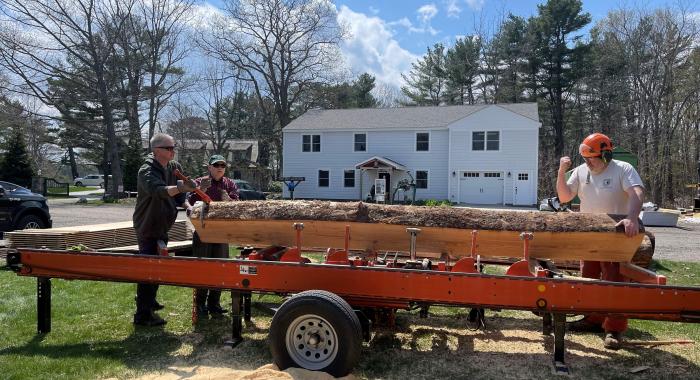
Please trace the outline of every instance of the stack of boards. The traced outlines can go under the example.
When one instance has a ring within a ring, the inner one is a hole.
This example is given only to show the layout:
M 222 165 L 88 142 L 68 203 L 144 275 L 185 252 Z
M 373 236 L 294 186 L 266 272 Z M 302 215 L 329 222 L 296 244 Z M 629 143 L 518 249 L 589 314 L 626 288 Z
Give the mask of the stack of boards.
M 296 240 L 295 223 L 303 223 L 302 249 L 343 248 L 346 226 L 350 227 L 349 249 L 373 252 L 407 252 L 411 240 L 405 228 L 414 227 L 422 229 L 417 238 L 416 249 L 420 257 L 445 257 L 460 258 L 471 254 L 472 231 L 476 230 L 477 254 L 486 257 L 509 257 L 518 258 L 523 256 L 523 243 L 520 237 L 520 232 L 532 232 L 534 237 L 529 246 L 530 257 L 540 259 L 630 262 L 645 234 L 628 237 L 615 224 L 625 216 L 600 214 L 539 212 L 448 207 L 428 207 L 368 204 L 360 202 L 293 201 L 243 201 L 239 202 L 212 202 L 204 212 L 204 218 L 200 218 L 202 206 L 195 207 L 190 219 L 203 242 L 232 243 L 258 246 L 281 245 L 294 247 Z
M 44 248 L 62 250 L 81 245 L 85 246 L 89 249 L 94 250 L 111 247 L 131 246 L 137 244 L 133 221 L 125 222 L 91 225 L 45 229 L 30 229 L 5 233 L 5 238 L 8 242 L 8 246 L 14 248 Z M 187 222 L 183 220 L 177 220 L 169 232 L 169 241 L 182 241 L 188 239 Z

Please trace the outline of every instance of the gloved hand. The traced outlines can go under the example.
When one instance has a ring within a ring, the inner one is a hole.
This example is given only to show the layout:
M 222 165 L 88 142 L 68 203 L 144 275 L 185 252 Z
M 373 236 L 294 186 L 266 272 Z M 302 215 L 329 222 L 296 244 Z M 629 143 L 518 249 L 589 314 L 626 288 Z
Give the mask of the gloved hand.
M 185 181 L 181 180 L 177 180 L 177 188 L 180 193 L 191 192 L 195 190 L 196 188 L 196 184 L 193 180 L 189 179 Z
M 211 187 L 211 178 L 203 178 L 200 182 L 199 189 L 205 192 L 206 192 L 207 189 Z

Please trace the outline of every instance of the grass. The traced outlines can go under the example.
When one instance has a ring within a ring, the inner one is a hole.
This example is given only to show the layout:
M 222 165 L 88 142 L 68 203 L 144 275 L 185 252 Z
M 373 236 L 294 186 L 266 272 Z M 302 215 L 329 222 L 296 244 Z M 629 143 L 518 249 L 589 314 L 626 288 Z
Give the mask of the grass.
M 93 187 L 81 186 L 77 186 L 71 185 L 70 187 L 69 185 L 69 190 L 71 193 L 76 192 L 86 191 L 91 190 L 97 190 L 100 188 L 98 187 Z
M 267 330 L 271 319 L 269 315 L 253 308 L 253 323 L 244 330 L 245 341 L 233 351 L 221 349 L 221 343 L 229 334 L 230 319 L 211 320 L 194 327 L 190 324 L 191 289 L 165 286 L 161 287 L 158 299 L 167 306 L 160 314 L 169 321 L 164 328 L 135 328 L 131 323 L 134 306 L 135 284 L 101 282 L 53 280 L 52 333 L 37 336 L 35 303 L 36 279 L 28 277 L 20 277 L 8 270 L 0 270 L 0 367 L 3 379 L 51 379 L 128 378 L 165 370 L 169 366 L 210 366 L 240 369 L 253 369 L 272 361 L 267 344 Z M 375 328 L 373 340 L 363 345 L 361 360 L 354 373 L 359 378 L 551 378 L 548 365 L 551 361 L 551 339 L 539 336 L 539 322 L 531 312 L 487 311 L 487 330 L 474 331 L 467 320 L 468 310 L 463 308 L 432 307 L 429 319 L 419 319 L 417 311 L 398 312 L 396 328 Z M 657 348 L 633 348 L 615 352 L 603 350 L 599 338 L 592 335 L 568 334 L 567 339 L 569 352 L 567 357 L 575 375 L 581 378 L 700 379 L 700 348 L 693 346 L 668 346 Z M 631 321 L 628 336 L 633 339 L 690 339 L 700 342 L 700 325 L 649 321 Z M 656 269 L 668 277 L 670 284 L 693 285 L 700 283 L 700 263 L 655 262 Z M 254 295 L 252 301 L 279 302 L 279 297 Z M 627 370 L 639 365 L 647 365 L 652 368 L 634 376 Z M 314 254 L 313 261 L 320 259 L 321 255 Z M 224 296 L 226 306 L 231 298 Z

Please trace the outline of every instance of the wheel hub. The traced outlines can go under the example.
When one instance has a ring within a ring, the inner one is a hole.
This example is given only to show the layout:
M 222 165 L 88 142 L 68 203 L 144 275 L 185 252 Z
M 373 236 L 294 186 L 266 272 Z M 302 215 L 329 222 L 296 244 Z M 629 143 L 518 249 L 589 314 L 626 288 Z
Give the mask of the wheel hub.
M 338 340 L 337 334 L 334 328 L 323 318 L 317 315 L 306 314 L 297 318 L 289 325 L 286 336 L 286 343 L 288 351 L 293 360 L 299 365 L 304 368 L 314 370 L 322 369 L 330 365 L 336 357 L 338 352 L 337 344 Z

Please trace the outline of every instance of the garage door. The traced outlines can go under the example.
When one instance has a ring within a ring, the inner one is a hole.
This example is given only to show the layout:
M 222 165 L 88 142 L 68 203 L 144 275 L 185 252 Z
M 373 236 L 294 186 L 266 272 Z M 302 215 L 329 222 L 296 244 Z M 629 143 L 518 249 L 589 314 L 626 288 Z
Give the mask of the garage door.
M 501 172 L 491 172 L 465 171 L 460 174 L 459 195 L 460 203 L 481 204 L 503 204 L 503 178 Z

